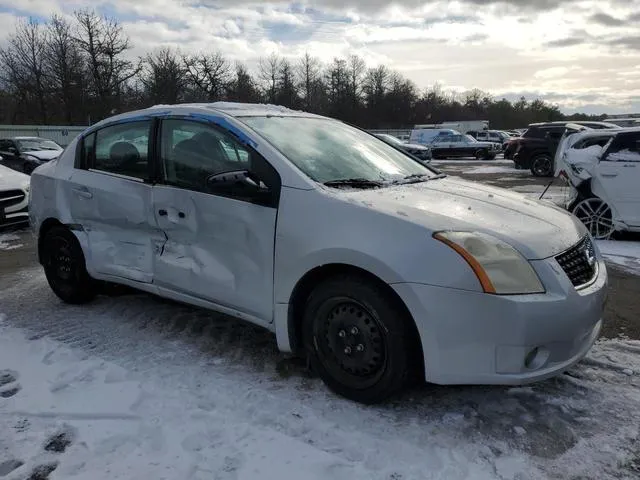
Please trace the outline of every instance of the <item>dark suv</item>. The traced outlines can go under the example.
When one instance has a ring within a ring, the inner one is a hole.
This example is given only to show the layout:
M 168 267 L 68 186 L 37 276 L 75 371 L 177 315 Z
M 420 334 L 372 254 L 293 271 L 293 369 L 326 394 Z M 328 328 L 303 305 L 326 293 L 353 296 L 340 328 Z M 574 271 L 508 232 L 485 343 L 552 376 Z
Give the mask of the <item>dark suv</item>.
M 553 159 L 560 140 L 566 131 L 577 131 L 588 129 L 602 129 L 621 128 L 616 125 L 604 122 L 586 121 L 562 121 L 531 124 L 525 133 L 518 139 L 515 153 L 513 159 L 517 169 L 530 169 L 534 176 L 545 177 L 553 175 L 554 171 Z

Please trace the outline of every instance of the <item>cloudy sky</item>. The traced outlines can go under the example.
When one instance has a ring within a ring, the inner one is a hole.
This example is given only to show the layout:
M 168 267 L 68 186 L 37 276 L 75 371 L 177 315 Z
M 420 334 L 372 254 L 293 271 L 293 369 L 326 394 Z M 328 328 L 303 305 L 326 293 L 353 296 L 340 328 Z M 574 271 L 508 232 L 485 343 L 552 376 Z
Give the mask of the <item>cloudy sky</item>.
M 511 99 L 524 95 L 530 98 L 540 97 L 560 105 L 564 112 L 585 111 L 592 113 L 640 113 L 640 0 L 605 0 L 591 1 L 569 0 L 462 0 L 458 1 L 382 0 L 299 0 L 295 2 L 263 0 L 0 0 L 0 37 L 9 34 L 17 17 L 47 18 L 51 13 L 71 14 L 77 8 L 91 6 L 105 14 L 119 19 L 132 41 L 134 56 L 160 46 L 175 46 L 186 52 L 218 50 L 231 59 L 243 60 L 252 68 L 260 56 L 273 52 L 293 58 L 307 51 L 327 62 L 337 55 L 359 54 L 369 65 L 384 64 L 402 73 L 423 88 L 437 83 L 456 90 L 478 88 Z

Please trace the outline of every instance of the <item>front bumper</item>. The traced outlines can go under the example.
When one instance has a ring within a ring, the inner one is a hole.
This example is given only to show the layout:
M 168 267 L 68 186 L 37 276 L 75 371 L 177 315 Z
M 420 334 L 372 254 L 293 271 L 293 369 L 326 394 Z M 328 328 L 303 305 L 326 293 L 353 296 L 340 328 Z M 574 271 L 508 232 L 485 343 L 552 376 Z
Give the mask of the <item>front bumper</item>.
M 425 377 L 428 382 L 439 384 L 502 384 L 513 385 L 530 383 L 552 377 L 565 371 L 584 357 L 598 337 L 602 326 L 602 316 L 606 298 L 607 274 L 604 261 L 600 258 L 597 276 L 592 284 L 581 290 L 576 290 L 555 260 L 554 258 L 531 262 L 547 289 L 546 294 L 501 296 L 420 284 L 398 284 L 392 285 L 408 307 L 416 322 L 421 339 L 425 362 Z

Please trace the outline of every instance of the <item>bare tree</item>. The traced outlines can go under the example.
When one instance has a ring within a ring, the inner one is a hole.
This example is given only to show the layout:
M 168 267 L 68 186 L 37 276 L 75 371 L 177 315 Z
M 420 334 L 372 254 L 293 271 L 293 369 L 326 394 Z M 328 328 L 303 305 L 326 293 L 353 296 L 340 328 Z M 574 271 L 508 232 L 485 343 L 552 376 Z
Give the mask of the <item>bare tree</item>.
M 139 78 L 143 88 L 143 97 L 145 102 L 150 102 L 154 104 L 163 103 L 173 104 L 178 103 L 183 100 L 187 83 L 185 67 L 177 53 L 173 50 L 169 48 L 163 48 L 155 52 L 147 55 L 143 62 L 143 67 Z
M 223 55 L 218 52 L 208 54 L 202 54 L 183 57 L 183 63 L 186 69 L 186 74 L 188 79 L 205 98 L 208 101 L 213 101 L 220 100 L 224 95 L 230 80 L 230 65 Z
M 16 32 L 9 37 L 7 46 L 0 50 L 0 67 L 3 80 L 18 97 L 25 108 L 36 108 L 38 119 L 44 124 L 48 124 L 47 100 L 49 95 L 45 65 L 47 45 L 47 34 L 40 24 L 32 20 L 17 23 Z
M 308 109 L 318 110 L 319 106 L 319 98 L 321 91 L 321 65 L 318 59 L 313 57 L 308 53 L 306 53 L 299 61 L 297 67 L 297 75 L 304 107 Z
M 266 98 L 269 103 L 276 103 L 277 99 L 277 94 L 279 73 L 281 69 L 282 59 L 275 53 L 273 53 L 265 59 L 261 58 L 259 62 L 259 76 Z
M 46 49 L 46 71 L 51 84 L 52 95 L 62 106 L 64 120 L 69 124 L 73 123 L 74 112 L 84 107 L 82 99 L 85 81 L 81 53 L 73 37 L 72 28 L 68 21 L 58 15 L 53 15 L 47 27 L 48 35 Z
M 131 47 L 129 39 L 124 33 L 120 24 L 115 20 L 100 16 L 95 11 L 89 10 L 80 10 L 75 12 L 77 28 L 75 39 L 81 51 L 88 66 L 91 92 L 96 97 L 98 113 L 105 115 L 112 112 L 119 107 L 119 103 L 127 82 L 137 75 L 141 70 L 141 65 L 126 59 L 124 55 Z

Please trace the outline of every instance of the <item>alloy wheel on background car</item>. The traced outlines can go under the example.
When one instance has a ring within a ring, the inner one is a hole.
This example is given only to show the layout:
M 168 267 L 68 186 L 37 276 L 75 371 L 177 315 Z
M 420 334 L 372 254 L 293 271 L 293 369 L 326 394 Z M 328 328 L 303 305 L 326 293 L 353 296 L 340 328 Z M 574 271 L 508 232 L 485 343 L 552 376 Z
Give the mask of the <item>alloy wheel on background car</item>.
M 596 239 L 608 239 L 614 233 L 615 228 L 612 211 L 609 205 L 601 199 L 597 197 L 591 197 L 578 202 L 573 209 L 573 213 L 587 228 L 592 236 Z

